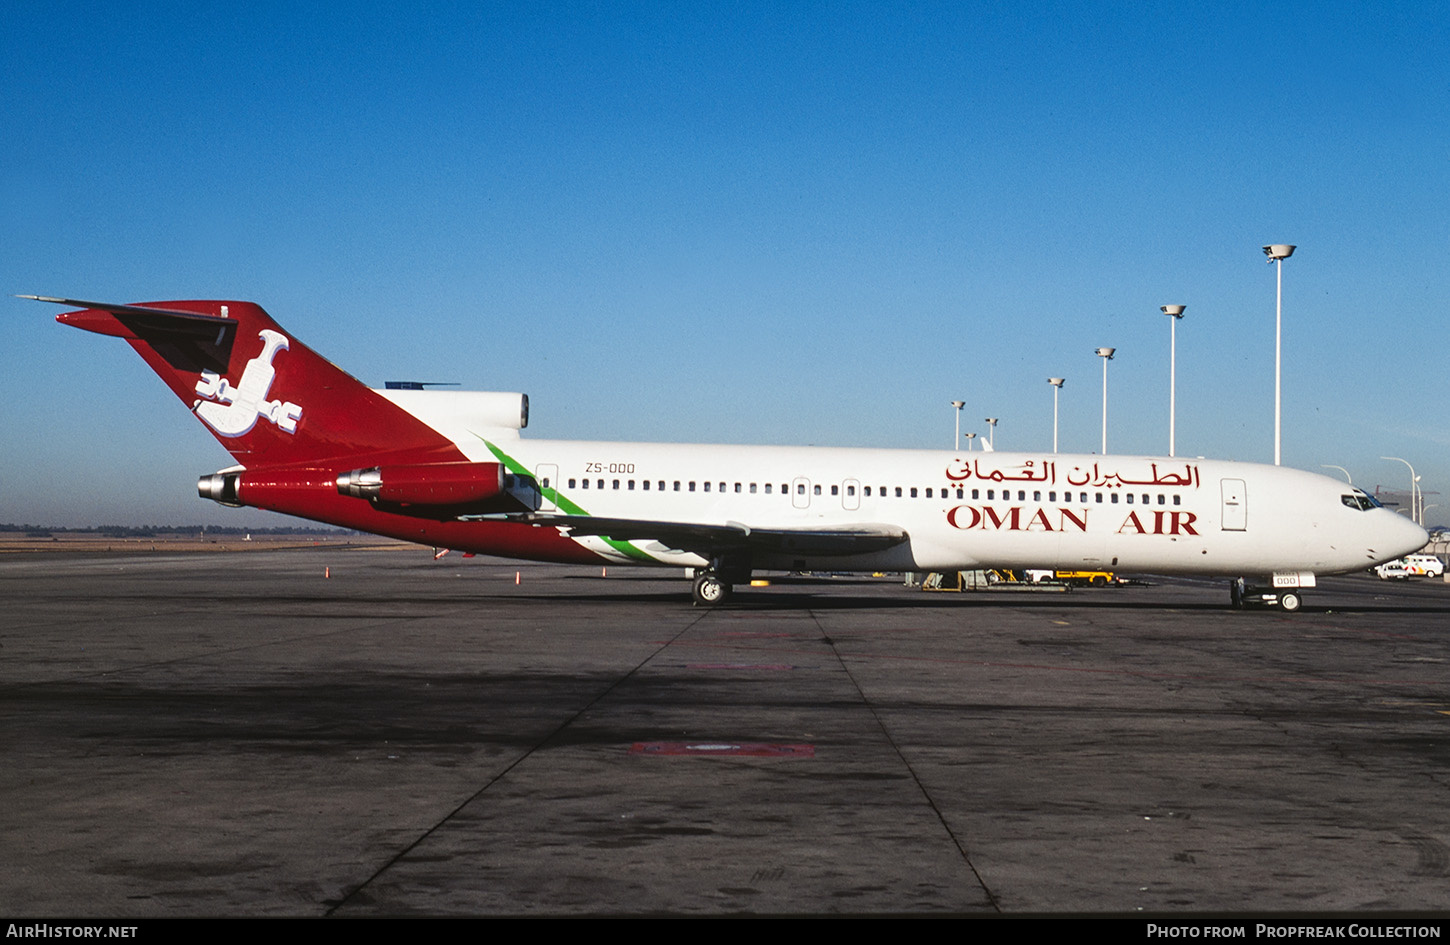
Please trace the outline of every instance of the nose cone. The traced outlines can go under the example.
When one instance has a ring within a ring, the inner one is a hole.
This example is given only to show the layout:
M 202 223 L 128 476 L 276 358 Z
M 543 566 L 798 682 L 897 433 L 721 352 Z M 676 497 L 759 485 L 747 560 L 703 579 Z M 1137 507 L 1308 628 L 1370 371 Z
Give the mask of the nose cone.
M 1382 552 L 1387 556 L 1385 560 L 1390 560 L 1421 550 L 1429 541 L 1429 535 L 1425 529 L 1399 514 L 1383 510 L 1387 513 L 1377 535 L 1382 547 L 1376 548 L 1376 552 Z

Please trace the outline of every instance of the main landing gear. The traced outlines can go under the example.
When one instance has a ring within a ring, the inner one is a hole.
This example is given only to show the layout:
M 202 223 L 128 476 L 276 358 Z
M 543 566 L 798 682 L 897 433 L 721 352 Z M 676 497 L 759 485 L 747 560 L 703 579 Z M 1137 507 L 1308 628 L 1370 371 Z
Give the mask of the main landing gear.
M 712 560 L 707 567 L 696 573 L 693 585 L 693 601 L 695 606 L 715 607 L 724 603 L 732 596 L 734 584 L 747 583 L 751 580 L 752 568 L 748 557 L 735 556 L 727 558 L 719 557 Z
M 1243 609 L 1249 606 L 1273 606 L 1287 613 L 1299 612 L 1303 605 L 1302 595 L 1299 589 L 1282 589 L 1255 587 L 1247 584 L 1243 577 L 1230 581 L 1231 606 L 1235 609 Z
M 711 571 L 707 571 L 700 574 L 695 578 L 693 586 L 693 598 L 695 606 L 703 606 L 712 607 L 721 604 L 731 595 L 733 588 L 716 573 Z

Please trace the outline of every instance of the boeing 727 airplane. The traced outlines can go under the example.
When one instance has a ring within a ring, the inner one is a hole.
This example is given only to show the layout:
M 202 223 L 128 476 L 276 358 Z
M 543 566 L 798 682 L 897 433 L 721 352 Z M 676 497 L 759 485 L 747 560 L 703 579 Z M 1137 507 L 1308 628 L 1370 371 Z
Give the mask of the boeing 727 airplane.
M 1229 577 L 1233 605 L 1253 599 L 1295 611 L 1317 575 L 1363 570 L 1423 547 L 1427 532 L 1336 479 L 1278 466 L 1162 457 L 528 440 L 519 433 L 528 423 L 528 398 L 518 393 L 370 389 L 285 333 L 257 304 L 235 301 L 175 301 L 120 305 L 25 295 L 81 309 L 56 316 L 59 323 L 126 340 L 233 456 L 237 464 L 200 478 L 199 495 L 229 506 L 250 506 L 428 545 L 523 559 L 669 566 L 693 569 L 695 602 L 716 605 L 756 570 L 953 571 L 987 568 L 1107 569 Z

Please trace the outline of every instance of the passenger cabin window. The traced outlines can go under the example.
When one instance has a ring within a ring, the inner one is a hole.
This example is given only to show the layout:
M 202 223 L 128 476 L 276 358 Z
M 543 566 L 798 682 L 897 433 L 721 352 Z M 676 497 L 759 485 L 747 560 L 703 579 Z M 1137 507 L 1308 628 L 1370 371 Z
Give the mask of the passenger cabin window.
M 568 487 L 571 489 L 576 488 L 576 479 L 570 478 L 568 481 Z

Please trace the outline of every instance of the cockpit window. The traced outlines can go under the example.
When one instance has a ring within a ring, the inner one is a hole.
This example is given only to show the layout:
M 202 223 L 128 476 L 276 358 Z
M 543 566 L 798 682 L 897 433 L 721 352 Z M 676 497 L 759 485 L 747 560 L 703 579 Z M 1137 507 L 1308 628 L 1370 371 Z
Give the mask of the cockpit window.
M 1352 509 L 1365 510 L 1382 507 L 1380 503 L 1373 497 L 1356 488 L 1352 494 L 1345 494 L 1341 496 L 1341 500 L 1344 505 Z

